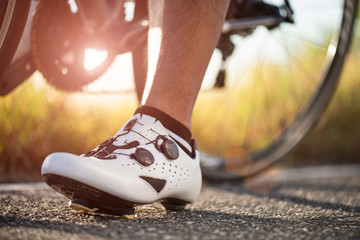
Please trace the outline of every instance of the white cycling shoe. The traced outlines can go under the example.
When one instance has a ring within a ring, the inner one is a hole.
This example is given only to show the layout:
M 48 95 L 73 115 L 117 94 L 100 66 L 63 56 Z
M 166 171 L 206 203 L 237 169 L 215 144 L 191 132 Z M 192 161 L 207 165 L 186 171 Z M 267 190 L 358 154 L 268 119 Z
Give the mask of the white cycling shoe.
M 199 161 L 199 154 L 194 140 L 192 146 L 192 157 L 187 154 L 169 135 L 161 123 L 154 118 L 146 115 L 137 114 L 128 121 L 115 136 L 106 141 L 93 150 L 80 156 L 67 153 L 53 153 L 46 158 L 42 166 L 42 174 L 45 181 L 48 185 L 70 199 L 70 207 L 78 210 L 103 212 L 115 214 L 132 214 L 135 206 L 142 204 L 147 204 L 159 201 L 169 210 L 182 210 L 186 204 L 195 201 L 200 192 L 202 179 Z

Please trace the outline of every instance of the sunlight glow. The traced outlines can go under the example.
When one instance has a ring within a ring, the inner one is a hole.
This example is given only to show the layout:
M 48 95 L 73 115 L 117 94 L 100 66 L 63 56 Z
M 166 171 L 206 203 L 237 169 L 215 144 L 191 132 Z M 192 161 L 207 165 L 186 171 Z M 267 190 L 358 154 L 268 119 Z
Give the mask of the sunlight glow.
M 76 0 L 68 0 L 68 3 L 70 7 L 71 12 L 73 13 L 77 13 L 78 11 L 78 7 L 75 1 Z
M 150 48 L 148 48 L 148 70 L 147 81 L 145 87 L 142 102 L 143 100 L 142 104 L 144 104 L 150 92 L 155 74 L 157 66 L 159 55 L 160 57 L 160 50 L 162 39 L 162 37 L 163 33 L 161 28 L 159 27 L 152 27 L 154 28 L 150 28 L 148 33 L 149 39 L 149 46 L 153 46 Z
M 108 52 L 105 50 L 99 51 L 95 49 L 91 48 L 87 48 L 84 53 L 85 56 L 84 61 L 84 69 L 87 71 L 89 71 L 93 70 L 102 64 L 106 59 L 108 55 Z
M 103 75 L 98 79 L 84 88 L 85 91 L 93 93 L 98 92 L 113 92 L 113 93 L 134 91 L 135 87 L 134 84 L 134 80 L 132 64 L 132 53 L 124 53 L 126 54 L 117 55 L 111 65 Z

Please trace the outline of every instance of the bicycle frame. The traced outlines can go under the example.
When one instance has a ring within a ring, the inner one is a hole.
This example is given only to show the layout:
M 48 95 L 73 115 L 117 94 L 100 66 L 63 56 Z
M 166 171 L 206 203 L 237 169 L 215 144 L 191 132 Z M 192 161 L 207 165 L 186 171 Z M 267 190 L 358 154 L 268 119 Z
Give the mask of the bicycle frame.
M 123 21 L 122 9 L 125 2 L 134 2 L 136 5 L 136 0 L 130 1 L 116 1 L 114 6 L 111 9 L 106 1 L 102 0 L 93 0 L 90 5 L 87 0 L 74 0 L 72 1 L 78 5 L 79 12 L 86 32 L 90 35 L 100 32 L 106 32 L 114 26 L 119 26 L 119 30 L 123 34 L 108 33 L 117 36 L 113 41 L 117 43 L 119 51 L 122 52 L 131 50 L 129 43 L 141 34 L 145 34 L 145 32 L 148 28 L 147 22 L 142 20 L 148 19 L 146 15 L 140 22 L 136 22 L 128 23 Z M 282 6 L 265 5 L 263 6 L 277 8 L 277 11 L 273 11 L 271 15 L 263 11 L 251 11 L 257 14 L 253 14 L 252 16 L 232 19 L 227 19 L 224 24 L 222 30 L 222 34 L 226 34 L 244 31 L 248 29 L 253 29 L 261 25 L 270 29 L 275 27 L 284 22 L 288 22 L 293 23 L 293 12 L 288 0 L 285 0 Z M 262 1 L 254 0 L 247 0 L 243 1 L 251 8 L 260 3 L 263 4 Z M 122 26 L 125 30 L 120 30 Z
M 117 1 L 113 1 L 111 8 L 108 1 L 102 0 L 93 0 L 90 5 L 87 0 L 73 0 L 68 2 L 76 7 L 71 11 L 79 11 L 83 27 L 87 35 L 90 37 L 94 36 L 100 39 L 105 38 L 109 38 L 108 44 L 114 45 L 110 48 L 115 50 L 117 54 L 129 52 L 136 48 L 136 39 L 147 34 L 148 27 L 147 15 L 147 11 L 143 11 L 144 16 L 140 17 L 138 15 L 136 21 L 124 21 L 124 4 L 127 2 L 133 2 L 136 4 L 135 0 L 131 1 L 125 0 Z M 232 34 L 237 33 L 242 34 L 261 25 L 269 28 L 273 28 L 284 22 L 293 22 L 291 6 L 288 1 L 284 0 L 284 4 L 281 6 L 265 5 L 265 9 L 269 7 L 278 8 L 271 14 L 259 12 L 252 15 L 244 17 L 238 17 L 232 18 L 228 16 L 224 24 L 222 31 L 223 34 Z M 1 89 L 0 94 L 5 95 L 11 91 L 33 73 L 36 69 L 29 49 L 18 61 L 11 63 L 11 65 L 6 71 L 1 74 L 0 83 Z M 262 4 L 262 1 L 256 0 L 245 0 L 244 3 L 250 6 L 258 4 Z M 30 12 L 34 12 L 37 10 L 33 7 L 39 2 L 32 0 Z M 32 14 L 29 14 L 26 25 L 31 27 L 32 21 Z M 23 35 L 20 44 L 26 42 Z

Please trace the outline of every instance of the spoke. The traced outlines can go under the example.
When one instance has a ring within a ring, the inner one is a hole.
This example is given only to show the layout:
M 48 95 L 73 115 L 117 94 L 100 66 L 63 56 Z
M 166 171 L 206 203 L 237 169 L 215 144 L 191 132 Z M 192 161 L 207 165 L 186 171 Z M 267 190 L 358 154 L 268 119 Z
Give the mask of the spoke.
M 282 48 L 285 52 L 286 53 L 288 61 L 286 62 L 289 63 L 290 67 L 283 69 L 287 69 L 289 71 L 287 72 L 289 75 L 289 80 L 287 80 L 292 82 L 289 85 L 291 89 L 292 90 L 288 90 L 291 92 L 291 96 L 295 99 L 298 104 L 296 105 L 301 105 L 301 101 L 297 90 L 299 89 L 295 86 L 294 82 L 295 84 L 297 77 L 294 70 L 294 66 L 293 61 L 292 61 L 290 56 L 289 55 L 289 51 L 284 50 L 284 49 L 284 48 L 288 50 L 290 49 L 289 44 L 287 40 L 283 39 L 282 42 L 283 42 L 282 47 Z M 271 31 L 270 33 L 276 40 L 277 38 L 280 43 L 280 41 L 275 33 Z
M 288 45 L 284 43 L 284 40 L 279 38 L 274 35 L 278 40 L 280 43 L 281 41 L 284 50 L 290 60 L 288 61 L 293 67 L 298 66 L 298 68 L 304 70 L 302 71 L 304 75 L 305 77 L 306 75 L 306 79 L 316 79 L 316 78 L 306 67 L 298 57 L 293 54 L 292 53 L 289 46 Z M 311 85 L 312 87 L 313 85 L 313 81 Z
M 301 41 L 309 45 L 311 45 L 324 50 L 326 51 L 327 49 L 327 45 L 321 44 L 323 43 L 316 42 L 313 40 L 311 40 L 299 35 L 296 33 L 292 31 L 288 31 L 284 28 L 281 28 L 281 30 L 284 34 L 284 36 L 290 37 L 299 41 Z
M 246 134 L 244 136 L 244 145 L 248 148 L 254 148 L 254 146 L 252 146 L 254 126 L 252 119 L 254 119 L 255 123 L 257 123 L 257 118 L 255 117 L 259 116 L 259 109 L 261 109 L 260 104 L 260 99 L 263 97 L 262 90 L 264 88 L 264 84 L 262 84 L 263 78 L 264 61 L 265 61 L 263 56 L 265 51 L 261 50 L 259 51 L 258 52 L 258 56 L 251 65 L 254 66 L 249 69 L 253 69 L 256 73 L 251 76 L 255 77 L 255 79 L 251 79 L 255 82 L 251 91 L 251 96 L 255 96 L 255 100 L 253 97 L 250 99 L 254 99 L 253 106 L 251 109 L 254 111 L 250 113 L 245 125 L 245 130 Z M 269 111 L 269 115 L 271 119 L 271 114 Z M 262 45 L 261 48 L 262 50 L 264 45 Z M 264 42 L 268 42 L 266 41 L 261 41 Z
M 268 138 L 269 135 L 274 135 L 274 134 L 276 127 L 276 123 L 275 123 L 273 114 L 274 108 L 273 104 L 269 98 L 272 93 L 268 93 L 272 90 L 274 90 L 274 88 L 270 89 L 267 88 L 266 83 L 266 75 L 264 78 L 264 73 L 266 69 L 265 66 L 265 61 L 263 55 L 264 54 L 261 54 L 262 62 L 261 69 L 262 67 L 260 74 L 259 73 L 259 78 L 263 79 L 262 82 L 263 82 L 262 87 L 264 92 L 263 94 L 265 107 L 264 108 L 267 112 L 266 116 L 268 117 L 263 121 L 269 123 L 271 123 L 266 126 L 266 130 L 264 134 L 265 134 L 267 138 L 266 141 L 273 140 Z M 268 45 L 269 34 L 266 35 L 266 40 L 262 46 L 263 50 L 264 49 L 266 48 L 264 47 Z M 260 52 L 265 52 L 265 49 Z

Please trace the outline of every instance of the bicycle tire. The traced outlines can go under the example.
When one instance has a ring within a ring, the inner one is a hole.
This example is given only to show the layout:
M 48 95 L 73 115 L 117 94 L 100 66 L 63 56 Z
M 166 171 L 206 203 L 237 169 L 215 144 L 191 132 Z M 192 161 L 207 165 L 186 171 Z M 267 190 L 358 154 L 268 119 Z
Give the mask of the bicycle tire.
M 299 104 L 298 110 L 291 119 L 289 123 L 286 123 L 280 132 L 264 146 L 248 150 L 243 142 L 237 145 L 241 146 L 232 154 L 223 153 L 219 154 L 201 152 L 201 166 L 204 178 L 215 181 L 240 179 L 254 175 L 266 169 L 282 160 L 292 152 L 299 145 L 314 126 L 326 108 L 336 88 L 343 65 L 350 46 L 358 5 L 358 0 L 345 0 L 339 12 L 341 15 L 341 22 L 338 36 L 327 48 L 326 57 L 322 60 L 327 63 L 322 74 L 318 79 L 317 85 L 312 87 L 312 91 L 303 103 Z M 207 148 L 211 151 L 218 142 L 222 141 L 222 135 L 217 131 L 218 136 L 214 137 L 214 145 Z M 195 137 L 202 134 L 196 127 L 193 122 Z M 200 128 L 206 128 L 202 122 Z M 319 13 L 322 9 L 318 9 L 318 15 L 322 15 Z M 199 144 L 201 150 L 202 145 L 201 140 Z M 217 108 L 219 108 L 219 103 L 217 102 Z M 202 135 L 199 139 L 204 138 Z M 195 115 L 194 119 L 198 118 Z M 296 8 L 294 10 L 296 15 Z M 290 2 L 296 2 L 296 0 Z
M 0 33 L 0 78 L 5 72 L 5 71 L 11 62 L 14 56 L 15 52 L 17 48 L 23 32 L 27 18 L 30 6 L 30 0 L 23 1 L 15 0 L 12 1 L 8 0 L 9 1 L 4 0 L 2 3 L 2 8 L 0 12 L 0 26 L 1 24 Z

